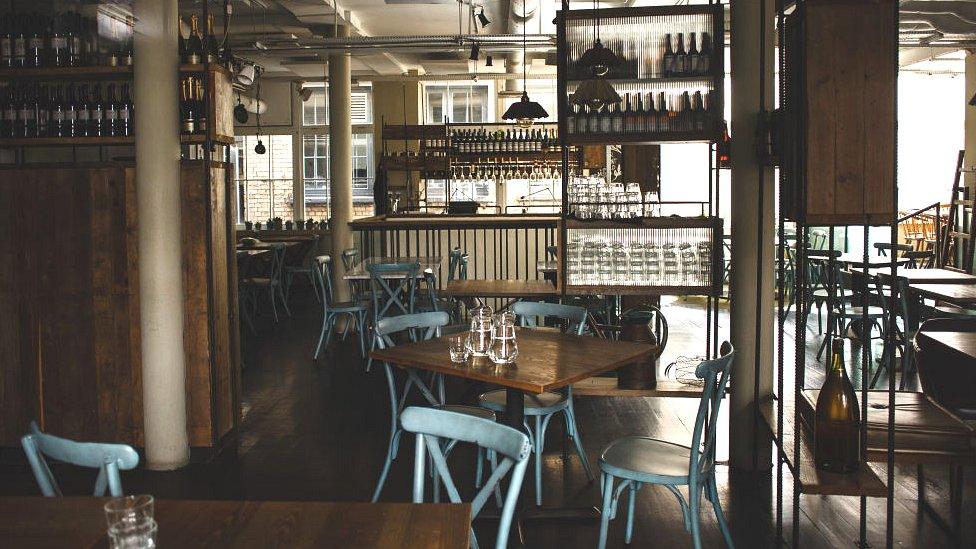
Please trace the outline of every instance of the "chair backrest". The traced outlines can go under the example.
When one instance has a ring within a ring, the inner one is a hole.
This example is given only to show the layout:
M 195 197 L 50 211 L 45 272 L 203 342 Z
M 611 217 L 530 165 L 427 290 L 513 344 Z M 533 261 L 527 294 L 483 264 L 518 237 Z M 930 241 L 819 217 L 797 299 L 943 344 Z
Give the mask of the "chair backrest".
M 873 244 L 873 246 L 881 256 L 887 256 L 887 252 L 890 250 L 895 250 L 897 256 L 897 252 L 903 252 L 912 251 L 913 247 L 908 244 L 896 244 L 892 245 L 891 243 L 878 242 Z
M 689 469 L 689 479 L 691 487 L 696 487 L 700 476 L 710 472 L 715 466 L 716 434 L 719 409 L 729 380 L 734 354 L 734 347 L 727 341 L 721 345 L 719 358 L 701 362 L 696 369 L 696 376 L 703 381 L 703 390 L 692 436 Z
M 427 340 L 440 335 L 440 329 L 448 325 L 450 318 L 446 312 L 436 311 L 435 312 L 415 313 L 383 318 L 378 321 L 375 328 L 375 332 L 377 336 L 377 344 L 380 349 L 392 347 L 396 345 L 391 336 L 401 332 L 409 332 L 412 341 Z M 416 334 L 423 330 L 418 339 Z
M 512 310 L 519 318 L 521 326 L 532 327 L 540 325 L 537 318 L 556 317 L 568 322 L 567 332 L 582 335 L 584 331 L 587 312 L 584 307 L 544 302 L 533 302 L 521 301 L 512 304 Z
M 326 313 L 334 297 L 331 275 L 331 255 L 320 255 L 315 257 L 312 264 L 313 268 L 313 280 L 323 296 L 323 308 Z
M 355 248 L 349 248 L 342 251 L 341 258 L 343 266 L 346 271 L 351 270 L 355 266 L 359 259 L 359 250 Z
M 269 268 L 268 277 L 273 280 L 281 280 L 281 274 L 285 261 L 285 257 L 287 249 L 287 244 L 278 242 L 280 243 L 271 243 L 271 262 Z
M 545 247 L 546 255 L 547 260 L 554 261 L 558 259 L 558 246 L 554 245 L 549 245 Z
M 449 262 L 448 281 L 455 280 L 463 280 L 467 279 L 467 270 L 468 254 L 462 251 L 460 247 L 456 247 L 449 252 Z
M 432 408 L 408 407 L 401 413 L 401 424 L 405 431 L 416 433 L 415 463 L 413 489 L 413 503 L 424 502 L 427 456 L 428 452 L 435 470 L 445 488 L 452 503 L 461 503 L 460 495 L 448 468 L 442 442 L 453 441 L 472 443 L 494 452 L 501 459 L 490 476 L 471 501 L 472 517 L 476 517 L 496 487 L 510 471 L 511 476 L 502 509 L 495 547 L 501 549 L 507 546 L 510 528 L 529 457 L 531 452 L 528 437 L 520 431 L 490 420 L 460 413 Z M 474 541 L 473 529 L 471 535 Z
M 669 330 L 668 322 L 660 308 L 650 303 L 644 303 L 639 306 L 623 312 L 620 316 L 622 323 L 628 320 L 644 323 L 649 328 L 655 339 L 654 343 L 659 347 L 659 355 L 665 348 L 668 340 Z
M 59 497 L 63 495 L 46 461 L 44 456 L 76 466 L 99 469 L 93 493 L 94 496 L 103 496 L 107 488 L 111 496 L 118 497 L 123 495 L 121 483 L 120 471 L 133 469 L 139 464 L 139 454 L 130 446 L 121 444 L 78 442 L 42 433 L 35 422 L 31 422 L 29 434 L 22 437 L 21 442 L 32 471 L 43 495 L 47 497 Z
M 437 275 L 430 269 L 426 269 L 423 274 L 424 280 L 426 285 L 432 311 L 439 311 L 437 281 Z
M 415 262 L 407 263 L 387 263 L 366 265 L 366 269 L 370 276 L 371 292 L 373 307 L 374 322 L 387 316 L 413 313 L 419 263 Z

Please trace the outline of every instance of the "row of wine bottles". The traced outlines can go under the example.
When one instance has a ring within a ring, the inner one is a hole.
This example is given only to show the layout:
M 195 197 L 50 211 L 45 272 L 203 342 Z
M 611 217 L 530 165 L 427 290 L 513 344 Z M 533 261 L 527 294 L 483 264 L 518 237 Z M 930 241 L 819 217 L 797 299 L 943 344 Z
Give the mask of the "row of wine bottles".
M 661 38 L 655 38 L 649 33 L 623 33 L 602 38 L 607 48 L 614 53 L 618 60 L 616 64 L 610 67 L 606 77 L 612 79 L 667 78 L 710 75 L 713 68 L 714 49 L 711 37 L 708 32 L 690 32 L 686 43 L 684 32 L 675 34 L 667 33 Z M 568 78 L 572 80 L 592 78 L 590 67 L 581 64 L 577 61 L 591 44 L 587 40 L 570 44 L 568 71 Z
M 103 87 L 99 82 L 63 85 L 52 84 L 11 85 L 3 89 L 0 101 L 0 137 L 13 138 L 111 136 L 129 136 L 134 134 L 133 102 L 131 98 L 129 85 L 125 83 L 108 83 L 103 96 Z
M 132 65 L 132 21 L 119 27 L 125 29 L 115 37 L 99 36 L 97 21 L 75 12 L 64 12 L 50 17 L 38 14 L 9 14 L 0 19 L 0 67 L 11 68 L 68 67 L 103 65 L 118 66 Z
M 179 44 L 179 51 L 181 63 L 187 64 L 214 63 L 218 62 L 220 49 L 219 44 L 213 32 L 213 15 L 208 15 L 206 34 L 202 34 L 199 27 L 197 15 L 190 15 L 190 31 L 188 37 L 184 37 L 182 31 L 182 25 L 180 25 Z
M 558 137 L 555 129 L 511 129 L 492 131 L 484 129 L 458 129 L 451 133 L 448 147 L 458 153 L 533 152 L 549 151 L 558 145 Z
M 646 93 L 647 101 L 644 93 L 635 93 L 633 103 L 628 92 L 622 104 L 615 104 L 597 111 L 573 105 L 568 105 L 567 112 L 566 130 L 570 134 L 614 134 L 637 133 L 660 133 L 690 131 L 705 131 L 714 129 L 719 116 L 710 109 L 712 102 L 707 100 L 711 93 L 703 95 L 699 89 L 690 95 L 687 90 L 678 94 L 659 92 L 656 101 L 653 93 Z
M 188 134 L 201 134 L 206 133 L 207 125 L 207 111 L 203 86 L 203 79 L 198 76 L 182 76 L 180 83 L 180 99 L 181 133 Z

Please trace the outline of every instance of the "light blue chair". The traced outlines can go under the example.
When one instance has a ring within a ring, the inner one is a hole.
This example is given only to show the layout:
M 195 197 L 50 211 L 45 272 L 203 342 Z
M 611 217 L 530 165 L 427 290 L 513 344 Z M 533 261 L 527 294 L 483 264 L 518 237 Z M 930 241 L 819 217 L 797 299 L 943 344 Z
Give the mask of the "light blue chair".
M 510 427 L 496 423 L 492 420 L 447 410 L 415 407 L 409 407 L 402 412 L 401 419 L 404 431 L 416 434 L 414 482 L 413 487 L 413 503 L 423 503 L 425 499 L 425 467 L 428 462 L 427 453 L 439 480 L 434 489 L 439 491 L 439 483 L 443 483 L 452 503 L 461 503 L 461 499 L 448 467 L 443 449 L 445 441 L 474 443 L 479 447 L 479 451 L 487 451 L 500 458 L 488 479 L 471 501 L 472 518 L 477 516 L 492 493 L 511 470 L 511 477 L 502 508 L 495 546 L 498 549 L 506 548 L 514 512 L 518 499 L 530 451 L 528 436 Z M 473 530 L 470 534 L 470 547 L 477 549 L 478 543 Z
M 524 394 L 524 413 L 526 417 L 525 427 L 532 443 L 535 456 L 535 493 L 536 505 L 542 505 L 542 494 L 541 465 L 547 427 L 554 415 L 560 412 L 564 414 L 567 435 L 573 440 L 576 451 L 582 463 L 588 479 L 593 480 L 593 474 L 584 450 L 576 423 L 573 405 L 571 388 L 567 388 L 565 393 L 559 392 L 547 392 L 537 395 Z M 512 307 L 512 311 L 519 317 L 521 326 L 529 327 L 538 326 L 537 318 L 556 317 L 568 323 L 567 332 L 583 335 L 587 313 L 585 308 L 576 306 L 541 302 L 516 302 Z M 506 391 L 502 389 L 487 392 L 479 395 L 479 405 L 496 412 L 504 412 L 506 404 Z M 527 421 L 530 417 L 535 421 L 531 427 Z
M 21 442 L 32 471 L 43 495 L 47 497 L 62 497 L 63 495 L 46 461 L 44 456 L 76 466 L 99 469 L 93 493 L 97 497 L 104 496 L 107 488 L 110 495 L 114 497 L 123 497 L 120 471 L 133 469 L 139 464 L 139 457 L 136 451 L 128 445 L 120 444 L 78 442 L 42 433 L 33 420 L 30 425 L 30 433 L 22 437 Z
M 404 263 L 383 263 L 366 265 L 366 270 L 370 276 L 371 317 L 374 334 L 370 349 L 375 350 L 377 346 L 377 340 L 379 336 L 375 333 L 375 329 L 380 319 L 392 316 L 411 314 L 415 312 L 416 287 L 419 269 L 419 262 L 406 262 Z M 372 363 L 372 357 L 367 360 L 366 371 L 370 370 Z
M 342 337 L 345 341 L 351 322 L 355 324 L 360 345 L 361 355 L 365 357 L 365 319 L 367 312 L 367 306 L 362 302 L 349 301 L 345 302 L 335 302 L 331 277 L 331 256 L 327 255 L 314 257 L 313 280 L 317 293 L 322 296 L 323 314 L 323 320 L 319 339 L 312 359 L 316 361 L 323 346 L 328 347 L 337 319 L 346 314 L 349 318 L 344 327 Z
M 393 461 L 396 459 L 403 430 L 400 425 L 400 417 L 411 391 L 415 387 L 431 406 L 481 418 L 487 421 L 495 421 L 495 414 L 489 410 L 473 406 L 453 405 L 446 405 L 443 375 L 433 375 L 425 381 L 412 369 L 405 369 L 406 380 L 402 388 L 398 388 L 394 369 L 389 363 L 383 362 L 388 386 L 391 413 L 390 438 L 384 464 L 372 498 L 372 503 L 378 501 Z M 446 312 L 425 312 L 380 319 L 375 329 L 375 340 L 380 350 L 395 346 L 393 338 L 394 334 L 404 334 L 412 341 L 427 340 L 441 335 L 441 329 L 448 325 L 450 318 Z M 479 450 L 476 477 L 479 481 L 482 475 L 483 457 Z M 438 395 L 430 387 L 436 384 Z M 435 492 L 437 498 L 440 494 Z
M 603 500 L 599 544 L 601 549 L 606 546 L 609 521 L 616 516 L 617 502 L 625 489 L 630 491 L 625 539 L 629 544 L 632 537 L 635 500 L 638 490 L 646 484 L 662 484 L 675 495 L 682 509 L 686 530 L 690 531 L 696 549 L 701 547 L 700 520 L 701 492 L 712 504 L 719 525 L 728 547 L 734 547 L 729 528 L 720 505 L 715 478 L 715 438 L 718 414 L 729 378 L 734 351 L 730 343 L 726 342 L 722 345 L 720 358 L 701 362 L 696 370 L 696 376 L 704 381 L 702 394 L 690 446 L 641 436 L 629 436 L 615 440 L 603 451 L 599 463 L 602 473 Z M 688 485 L 688 501 L 684 499 L 678 487 Z M 615 487 L 616 478 L 622 481 Z

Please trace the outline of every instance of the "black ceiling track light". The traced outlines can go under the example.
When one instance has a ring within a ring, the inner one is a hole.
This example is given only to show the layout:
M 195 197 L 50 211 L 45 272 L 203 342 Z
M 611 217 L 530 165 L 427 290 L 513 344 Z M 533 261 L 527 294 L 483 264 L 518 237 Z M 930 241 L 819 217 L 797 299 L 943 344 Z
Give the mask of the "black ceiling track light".
M 480 13 L 476 16 L 478 21 L 482 28 L 487 27 L 491 22 L 487 17 L 485 13 L 484 7 L 482 5 Z
M 472 61 L 478 61 L 480 53 L 480 45 L 476 42 L 472 43 L 470 54 L 468 59 Z

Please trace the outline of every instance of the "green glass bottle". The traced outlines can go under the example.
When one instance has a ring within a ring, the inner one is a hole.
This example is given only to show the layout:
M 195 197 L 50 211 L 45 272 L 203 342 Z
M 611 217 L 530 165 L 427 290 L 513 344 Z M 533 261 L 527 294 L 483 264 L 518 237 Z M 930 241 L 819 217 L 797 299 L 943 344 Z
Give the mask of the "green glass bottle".
M 849 473 L 857 470 L 861 462 L 860 415 L 856 394 L 844 366 L 844 338 L 834 338 L 832 342 L 832 363 L 818 396 L 815 415 L 815 446 L 814 450 L 816 467 L 826 471 L 840 473 Z

